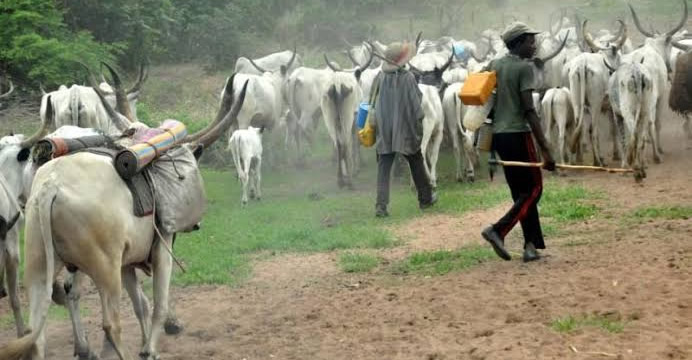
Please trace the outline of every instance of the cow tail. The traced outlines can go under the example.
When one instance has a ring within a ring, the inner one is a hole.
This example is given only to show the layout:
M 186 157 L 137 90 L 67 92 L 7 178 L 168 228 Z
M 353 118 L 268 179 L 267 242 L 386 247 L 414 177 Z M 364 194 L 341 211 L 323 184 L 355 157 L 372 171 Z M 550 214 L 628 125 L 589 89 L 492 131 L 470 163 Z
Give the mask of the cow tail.
M 584 113 L 586 105 L 586 95 L 587 81 L 586 77 L 587 73 L 586 68 L 586 61 L 582 61 L 578 68 L 579 87 L 578 92 L 579 99 L 574 106 L 578 108 L 575 112 L 577 123 L 575 127 L 574 132 L 570 141 L 570 146 L 572 153 L 575 153 L 580 145 L 582 130 L 584 119 Z
M 40 319 L 37 327 L 31 330 L 28 334 L 5 345 L 0 348 L 0 360 L 17 360 L 27 353 L 34 344 L 45 325 L 49 308 L 51 303 L 52 285 L 52 281 L 55 265 L 51 220 L 52 205 L 57 194 L 57 188 L 52 187 L 39 196 L 38 211 L 40 226 L 41 236 L 44 247 L 45 265 L 45 292 L 40 304 L 40 310 L 38 314 Z M 25 284 L 29 289 L 30 294 L 32 293 L 34 284 Z

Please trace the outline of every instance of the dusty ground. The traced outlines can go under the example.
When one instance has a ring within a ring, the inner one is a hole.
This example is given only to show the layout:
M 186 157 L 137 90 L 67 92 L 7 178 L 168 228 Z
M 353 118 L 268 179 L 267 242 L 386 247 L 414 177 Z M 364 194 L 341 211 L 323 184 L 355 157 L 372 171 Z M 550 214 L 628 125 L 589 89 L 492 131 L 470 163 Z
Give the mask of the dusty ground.
M 178 315 L 187 326 L 181 335 L 161 338 L 160 347 L 163 359 L 596 359 L 692 359 L 692 220 L 653 220 L 639 224 L 624 221 L 622 216 L 641 206 L 692 205 L 692 141 L 684 140 L 678 118 L 670 118 L 665 135 L 666 162 L 650 166 L 644 185 L 636 185 L 631 178 L 598 173 L 573 174 L 558 181 L 582 183 L 588 187 L 600 189 L 607 195 L 598 204 L 604 210 L 594 219 L 569 227 L 558 237 L 548 238 L 544 259 L 536 263 L 490 261 L 468 270 L 438 277 L 396 276 L 383 271 L 356 275 L 343 274 L 337 267 L 338 253 L 278 256 L 255 264 L 255 275 L 249 282 L 237 288 L 207 286 L 173 290 Z M 398 248 L 381 251 L 378 255 L 391 260 L 425 249 L 453 249 L 471 243 L 481 243 L 479 231 L 504 211 L 504 206 L 460 216 L 430 215 L 395 230 L 408 243 Z M 613 334 L 597 328 L 584 328 L 568 335 L 554 331 L 549 324 L 558 317 L 595 313 L 624 320 L 624 332 Z M 72 338 L 69 321 L 50 321 L 48 331 L 48 359 L 70 359 Z M 91 342 L 100 348 L 100 315 L 98 299 L 91 293 L 85 300 Z M 125 338 L 133 355 L 138 352 L 139 331 L 128 301 L 123 301 Z M 517 253 L 521 244 L 516 233 L 508 241 Z M 9 313 L 7 301 L 0 301 L 0 315 Z M 0 331 L 3 341 L 13 336 L 13 331 Z

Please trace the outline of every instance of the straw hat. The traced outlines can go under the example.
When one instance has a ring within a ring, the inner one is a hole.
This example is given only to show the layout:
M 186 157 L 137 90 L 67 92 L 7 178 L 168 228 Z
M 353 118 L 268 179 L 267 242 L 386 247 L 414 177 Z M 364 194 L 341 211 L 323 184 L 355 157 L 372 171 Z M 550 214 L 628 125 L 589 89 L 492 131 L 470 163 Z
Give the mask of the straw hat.
M 416 49 L 415 45 L 408 42 L 393 42 L 387 46 L 384 52 L 385 61 L 383 62 L 382 69 L 384 71 L 392 71 L 405 66 L 411 58 L 415 55 Z

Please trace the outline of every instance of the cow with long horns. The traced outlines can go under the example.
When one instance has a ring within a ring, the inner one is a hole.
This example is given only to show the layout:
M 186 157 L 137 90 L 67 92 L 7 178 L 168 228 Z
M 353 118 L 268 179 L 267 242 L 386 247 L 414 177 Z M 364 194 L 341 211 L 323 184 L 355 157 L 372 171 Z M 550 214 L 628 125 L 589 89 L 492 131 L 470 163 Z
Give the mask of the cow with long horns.
M 48 162 L 37 171 L 27 205 L 26 220 L 26 260 L 25 284 L 29 291 L 30 312 L 29 319 L 30 332 L 19 339 L 0 347 L 0 359 L 16 359 L 25 355 L 32 359 L 43 359 L 45 350 L 45 324 L 52 291 L 52 282 L 56 273 L 66 265 L 89 275 L 98 289 L 102 303 L 104 333 L 120 359 L 131 359 L 122 343 L 119 306 L 121 288 L 122 270 L 151 259 L 155 296 L 152 326 L 143 338 L 142 359 L 158 359 L 157 343 L 167 311 L 169 286 L 172 267 L 172 256 L 167 250 L 175 234 L 162 233 L 155 230 L 153 216 L 136 217 L 132 212 L 133 200 L 131 193 L 116 171 L 108 157 L 86 152 L 61 157 Z M 236 101 L 232 91 L 233 82 L 229 81 L 216 119 L 204 129 L 185 138 L 180 152 L 199 155 L 198 149 L 208 147 L 230 127 L 241 108 L 247 88 L 245 83 Z M 109 199 L 108 205 L 103 202 L 104 197 Z
M 643 35 L 647 37 L 644 45 L 623 57 L 622 62 L 640 63 L 648 68 L 653 81 L 657 82 L 658 94 L 653 94 L 656 98 L 656 114 L 654 115 L 655 131 L 650 135 L 654 144 L 654 161 L 657 162 L 661 161 L 663 151 L 660 140 L 661 122 L 662 112 L 668 100 L 669 91 L 668 80 L 668 74 L 672 72 L 670 57 L 671 50 L 674 40 L 674 35 L 683 28 L 687 21 L 688 17 L 688 6 L 686 0 L 682 0 L 683 9 L 683 13 L 679 22 L 675 27 L 667 32 L 663 33 L 650 32 L 644 29 L 633 7 L 629 5 L 630 10 L 635 24 L 637 28 Z
M 330 61 L 325 53 L 324 57 L 326 64 L 333 72 L 322 88 L 323 91 L 320 98 L 320 104 L 326 126 L 330 137 L 336 150 L 337 158 L 337 183 L 339 187 L 353 188 L 352 178 L 359 165 L 359 148 L 355 141 L 356 135 L 355 113 L 359 102 L 362 98 L 361 88 L 358 82 L 363 72 L 369 67 L 374 56 L 371 50 L 369 60 L 361 66 L 350 69 L 342 69 Z

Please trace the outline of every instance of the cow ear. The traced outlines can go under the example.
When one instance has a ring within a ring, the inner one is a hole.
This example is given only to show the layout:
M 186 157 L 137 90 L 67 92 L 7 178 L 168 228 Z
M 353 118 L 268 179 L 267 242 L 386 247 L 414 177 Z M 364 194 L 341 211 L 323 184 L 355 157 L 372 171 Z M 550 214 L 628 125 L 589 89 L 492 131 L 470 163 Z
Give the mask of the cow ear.
M 264 132 L 265 126 L 261 126 L 259 129 L 259 133 L 262 134 Z
M 615 46 L 611 46 L 612 55 L 615 56 L 617 55 L 617 47 Z
M 17 155 L 17 159 L 19 162 L 23 162 L 27 160 L 29 158 L 30 152 L 30 148 L 22 148 Z
M 360 68 L 359 68 L 355 70 L 355 76 L 356 80 L 358 80 L 359 82 L 362 72 Z

